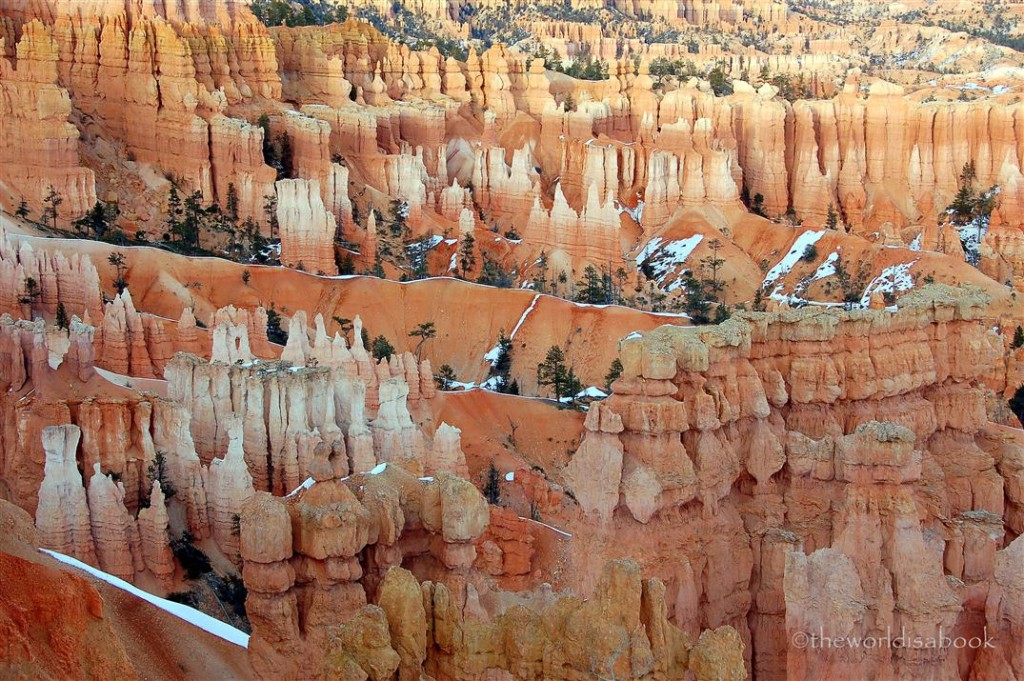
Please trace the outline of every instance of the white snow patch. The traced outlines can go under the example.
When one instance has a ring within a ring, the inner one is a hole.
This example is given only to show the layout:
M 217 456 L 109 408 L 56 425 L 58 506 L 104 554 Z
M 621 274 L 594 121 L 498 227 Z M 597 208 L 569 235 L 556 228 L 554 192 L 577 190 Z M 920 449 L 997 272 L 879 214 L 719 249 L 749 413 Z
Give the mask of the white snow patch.
M 656 283 L 667 291 L 672 291 L 682 286 L 682 282 L 677 279 L 665 287 L 665 279 L 686 261 L 703 239 L 704 234 L 696 234 L 686 239 L 664 242 L 661 237 L 656 237 L 651 240 L 638 255 L 636 261 L 638 266 L 647 264 Z
M 921 251 L 922 238 L 923 234 L 918 234 L 912 241 L 909 245 L 909 250 L 912 251 L 917 252 Z
M 386 462 L 377 465 L 367 473 L 370 475 L 378 475 L 382 473 L 386 470 L 387 466 Z
M 287 495 L 285 498 L 289 498 L 294 496 L 302 490 L 308 489 L 312 487 L 315 482 L 314 478 L 309 477 Z
M 515 475 L 514 471 L 509 471 L 505 476 L 505 480 L 509 482 L 511 482 L 515 480 Z
M 642 338 L 642 334 L 636 331 L 634 331 L 627 335 L 621 340 L 627 340 L 638 339 Z
M 499 359 L 500 353 L 500 344 L 497 344 L 490 350 L 484 355 L 483 359 L 487 362 L 493 367 Z
M 472 390 L 477 388 L 477 383 L 472 382 L 449 381 L 449 385 L 455 388 L 459 388 L 465 390 Z
M 510 334 L 509 339 L 513 339 L 526 320 L 527 316 L 532 312 L 541 296 L 541 294 L 536 294 L 530 304 L 523 314 Z
M 449 238 L 450 239 L 445 239 L 444 242 L 447 245 L 454 245 L 458 243 L 458 240 Z
M 504 387 L 504 382 L 500 376 L 493 376 L 488 378 L 479 385 L 480 389 L 496 392 L 500 392 L 500 388 Z
M 801 234 L 796 240 L 784 258 L 768 271 L 762 285 L 766 286 L 773 283 L 790 272 L 803 255 L 808 246 L 816 244 L 824 235 L 825 231 L 807 231 Z
M 150 594 L 112 575 L 97 569 L 69 556 L 45 549 L 39 550 L 61 562 L 83 571 L 117 588 L 127 592 L 211 634 L 244 648 L 248 648 L 249 636 L 243 632 L 229 625 L 186 605 L 170 601 Z
M 910 290 L 915 285 L 909 269 L 918 261 L 914 261 L 895 265 L 885 268 L 867 287 L 861 301 L 862 306 L 868 305 L 872 294 L 877 292 L 886 293 L 894 293 Z
M 638 266 L 647 260 L 660 246 L 663 240 L 661 237 L 653 237 L 647 244 L 641 252 L 637 255 L 636 262 Z
M 818 268 L 812 277 L 812 281 L 826 278 L 835 275 L 836 272 L 835 265 L 839 258 L 839 252 L 834 250 Z
M 594 386 L 590 386 L 579 392 L 573 397 L 566 396 L 559 399 L 559 402 L 564 403 L 569 403 L 577 399 L 585 398 L 600 399 L 609 396 L 603 390 Z
M 634 209 L 620 203 L 618 210 L 619 214 L 624 213 L 628 214 L 638 225 L 641 222 L 645 203 L 644 201 L 638 201 Z
M 458 252 L 453 252 L 451 256 L 448 271 L 455 271 L 457 266 Z
M 965 253 L 965 260 L 973 265 L 977 265 L 980 261 L 980 244 L 987 233 L 989 224 L 989 218 L 979 216 L 966 225 L 958 227 L 958 231 Z
M 565 531 L 552 526 L 545 523 L 528 518 L 520 516 L 519 518 L 522 520 L 534 523 L 541 526 L 549 529 L 563 536 L 571 539 L 573 535 Z

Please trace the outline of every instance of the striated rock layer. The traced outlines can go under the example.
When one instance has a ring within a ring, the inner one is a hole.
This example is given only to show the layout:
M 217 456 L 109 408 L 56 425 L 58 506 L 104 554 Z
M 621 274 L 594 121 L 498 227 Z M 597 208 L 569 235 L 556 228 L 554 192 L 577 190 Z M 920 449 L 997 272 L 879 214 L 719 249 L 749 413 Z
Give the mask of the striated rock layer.
M 611 562 L 604 570 L 594 597 L 586 601 L 568 596 L 534 610 L 520 605 L 492 615 L 481 608 L 469 567 L 475 554 L 473 542 L 488 525 L 487 505 L 472 484 L 447 474 L 420 480 L 394 465 L 343 480 L 323 479 L 283 500 L 259 492 L 243 510 L 241 540 L 248 611 L 254 628 L 249 650 L 254 669 L 260 678 L 388 678 L 397 672 L 400 679 L 481 677 L 567 679 L 609 675 L 640 679 L 681 678 L 689 668 L 697 679 L 744 678 L 741 644 L 738 634 L 728 627 L 704 632 L 696 645 L 667 620 L 662 582 L 642 579 L 634 562 Z
M 951 677 L 972 666 L 979 679 L 1020 662 L 1010 632 L 1021 623 L 997 567 L 1014 559 L 1021 541 L 1021 486 L 1024 440 L 1020 432 L 990 423 L 986 414 L 985 374 L 1002 355 L 1002 339 L 977 320 L 984 310 L 984 297 L 935 285 L 901 299 L 898 312 L 806 310 L 741 315 L 714 328 L 664 327 L 620 342 L 623 371 L 608 400 L 590 409 L 584 438 L 562 477 L 597 529 L 580 529 L 575 538 L 576 560 L 586 566 L 617 555 L 650 556 L 652 572 L 666 581 L 670 618 L 686 631 L 729 623 L 755 653 L 748 663 L 757 678 L 896 677 Z M 790 645 L 794 636 L 882 638 L 892 631 L 910 637 L 980 634 L 985 627 L 1001 640 L 995 649 L 977 657 L 951 647 L 924 653 L 911 647 L 858 654 L 822 647 Z M 668 551 L 674 556 L 670 567 L 653 562 Z

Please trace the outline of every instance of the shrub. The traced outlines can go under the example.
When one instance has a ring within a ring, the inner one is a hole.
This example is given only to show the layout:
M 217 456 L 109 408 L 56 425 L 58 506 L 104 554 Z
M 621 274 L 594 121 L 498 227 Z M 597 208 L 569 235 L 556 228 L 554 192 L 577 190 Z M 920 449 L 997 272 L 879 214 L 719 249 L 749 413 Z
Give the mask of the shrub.
M 193 535 L 187 531 L 180 538 L 171 540 L 171 548 L 175 557 L 185 570 L 186 578 L 190 580 L 197 579 L 212 570 L 212 566 L 206 554 L 195 546 Z

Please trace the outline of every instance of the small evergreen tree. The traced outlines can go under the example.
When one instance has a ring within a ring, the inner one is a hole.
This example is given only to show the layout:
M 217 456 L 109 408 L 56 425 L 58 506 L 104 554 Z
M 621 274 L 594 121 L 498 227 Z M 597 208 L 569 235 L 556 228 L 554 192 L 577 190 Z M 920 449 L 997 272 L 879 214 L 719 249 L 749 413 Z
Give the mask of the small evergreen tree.
M 537 269 L 537 273 L 533 279 L 534 289 L 541 293 L 547 293 L 547 287 L 548 259 L 546 254 L 543 250 L 535 263 Z
M 42 293 L 38 283 L 35 278 L 29 276 L 24 279 L 24 287 L 25 291 L 24 295 L 19 298 L 19 302 L 24 305 L 32 305 L 41 297 Z
M 69 320 L 67 312 L 63 302 L 58 302 L 55 315 L 55 323 L 58 328 L 68 330 L 69 328 Z
M 148 479 L 151 485 L 153 481 L 158 481 L 163 492 L 165 499 L 168 500 L 176 495 L 176 490 L 168 476 L 166 457 L 165 453 L 157 451 L 154 460 L 150 462 L 147 468 Z
M 372 340 L 370 349 L 373 356 L 377 361 L 388 358 L 394 354 L 395 354 L 395 349 L 389 341 L 384 335 L 378 335 Z
M 109 206 L 98 200 L 91 209 L 82 217 L 75 221 L 74 225 L 76 229 L 92 236 L 97 239 L 102 239 L 110 229 L 114 220 L 116 219 L 120 212 L 117 206 Z
M 281 325 L 282 320 L 280 314 L 276 311 L 275 307 L 272 303 L 271 306 L 267 311 L 267 336 L 269 341 L 283 346 L 287 343 L 288 335 L 283 329 Z
M 355 273 L 355 262 L 350 253 L 345 251 L 341 256 L 337 263 L 338 269 L 340 275 L 351 275 Z
M 439 390 L 446 391 L 452 390 L 457 379 L 454 369 L 449 364 L 443 364 L 433 376 L 435 384 Z
M 1015 349 L 1022 347 L 1024 347 L 1024 329 L 1021 325 L 1017 325 L 1015 330 L 1011 347 Z
M 126 257 L 124 253 L 120 252 L 113 252 L 108 255 L 108 263 L 115 268 L 116 276 L 113 283 L 119 294 L 123 293 L 128 285 L 126 278 L 127 270 Z
M 615 358 L 612 362 L 608 371 L 605 376 L 605 392 L 610 393 L 611 391 L 611 386 L 614 381 L 621 377 L 623 366 L 621 361 L 619 358 Z
M 610 304 L 610 277 L 605 273 L 600 273 L 591 263 L 585 267 L 583 278 L 577 285 L 577 290 L 575 298 L 577 302 L 592 304 Z
M 56 229 L 59 212 L 59 206 L 63 203 L 63 199 L 60 193 L 52 186 L 51 186 L 43 201 L 45 207 L 42 214 L 42 221 L 44 224 L 49 220 L 52 228 Z
M 836 230 L 838 227 L 838 215 L 833 204 L 829 204 L 826 220 L 825 228 L 829 230 Z
M 22 197 L 16 210 L 15 215 L 19 218 L 23 220 L 27 219 L 30 213 L 29 207 L 27 202 L 24 197 Z
M 279 231 L 279 224 L 277 214 L 278 199 L 276 194 L 268 194 L 264 196 L 263 210 L 268 225 L 270 238 L 273 239 Z
M 464 280 L 468 275 L 469 271 L 475 267 L 476 262 L 476 258 L 474 250 L 475 246 L 475 239 L 471 233 L 467 233 L 463 238 L 459 251 L 459 265 L 461 272 L 461 276 Z
M 537 370 L 537 382 L 539 387 L 550 387 L 554 393 L 555 400 L 570 395 L 569 388 L 569 370 L 566 365 L 566 358 L 561 348 L 556 345 L 551 347 L 547 353 L 544 361 L 539 364 Z
M 501 267 L 497 262 L 489 258 L 486 258 L 482 267 L 481 272 L 477 279 L 477 283 L 502 288 L 510 288 L 513 282 L 510 276 Z
M 500 478 L 499 472 L 492 462 L 487 473 L 487 478 L 484 487 L 483 494 L 490 505 L 498 505 L 501 499 Z
M 414 353 L 418 362 L 421 358 L 422 348 L 426 342 L 436 337 L 436 329 L 433 322 L 424 322 L 419 324 L 416 328 L 409 332 L 409 337 L 419 338 L 414 350 Z

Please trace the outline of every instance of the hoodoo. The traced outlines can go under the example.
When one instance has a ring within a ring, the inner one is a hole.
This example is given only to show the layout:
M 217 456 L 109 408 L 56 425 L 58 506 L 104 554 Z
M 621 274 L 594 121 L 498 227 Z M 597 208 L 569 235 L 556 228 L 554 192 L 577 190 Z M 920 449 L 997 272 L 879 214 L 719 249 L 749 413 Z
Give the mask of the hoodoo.
M 708 681 L 890 678 L 1000 681 L 1024 678 L 1024 7 L 1015 0 L 903 3 L 748 0 L 394 0 L 0 0 L 0 641 L 0 678 L 341 679 L 345 681 Z

